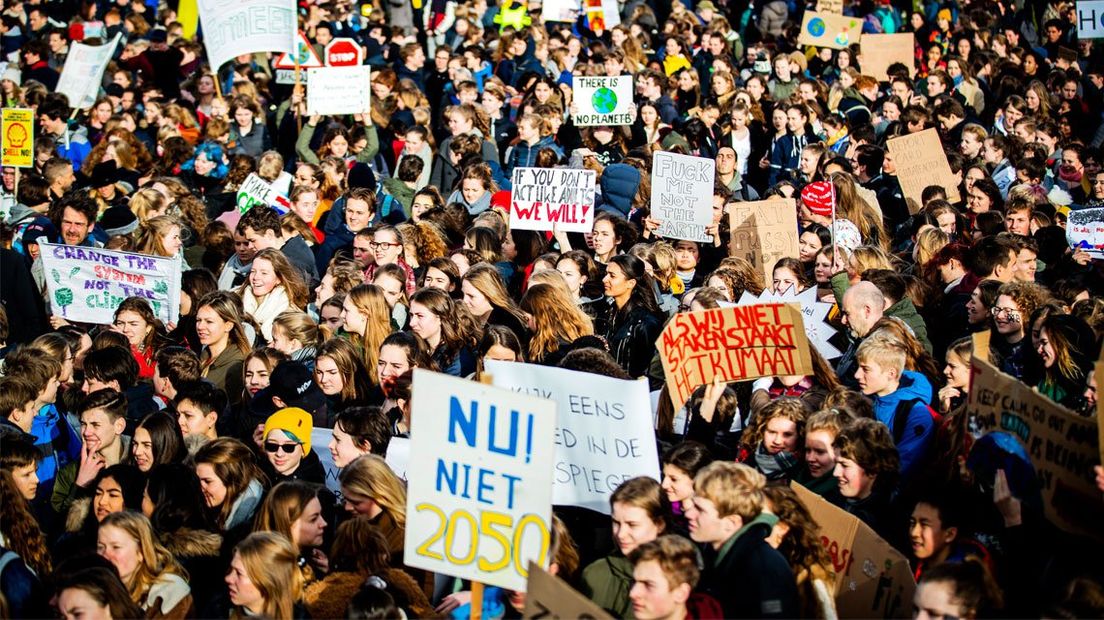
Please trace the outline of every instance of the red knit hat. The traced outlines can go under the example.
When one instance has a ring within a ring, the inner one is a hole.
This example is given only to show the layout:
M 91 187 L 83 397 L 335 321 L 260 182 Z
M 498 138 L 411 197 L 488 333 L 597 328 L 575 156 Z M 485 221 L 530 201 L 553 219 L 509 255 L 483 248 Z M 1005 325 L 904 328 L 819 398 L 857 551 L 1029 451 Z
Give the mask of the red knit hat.
M 802 190 L 800 195 L 803 205 L 807 208 L 814 214 L 824 217 L 831 217 L 833 210 L 834 188 L 830 182 L 824 181 L 808 183 Z

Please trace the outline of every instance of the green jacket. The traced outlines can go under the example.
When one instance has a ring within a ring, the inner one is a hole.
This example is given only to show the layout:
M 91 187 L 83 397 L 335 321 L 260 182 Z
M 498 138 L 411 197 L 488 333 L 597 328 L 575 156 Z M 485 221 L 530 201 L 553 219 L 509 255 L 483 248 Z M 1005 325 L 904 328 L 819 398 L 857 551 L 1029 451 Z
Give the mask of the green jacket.
M 318 165 L 320 160 L 317 154 L 310 149 L 310 144 L 315 132 L 315 126 L 305 122 L 296 141 L 295 148 L 296 152 L 301 162 Z M 375 125 L 366 126 L 367 146 L 355 155 L 355 161 L 361 163 L 370 163 L 380 151 L 380 145 L 378 135 Z
M 633 565 L 628 559 L 618 553 L 595 561 L 584 569 L 582 576 L 582 593 L 599 606 L 618 618 L 633 618 L 629 593 L 633 583 Z
M 91 497 L 95 489 L 77 486 L 75 482 L 79 471 L 80 460 L 70 462 L 58 470 L 51 499 L 51 505 L 56 512 L 64 520 L 73 501 L 81 497 Z M 126 462 L 131 450 L 131 438 L 126 435 L 119 435 L 118 439 L 122 444 L 121 448 L 122 462 Z
M 383 180 L 383 190 L 397 200 L 403 207 L 406 213 L 411 214 L 413 201 L 416 192 L 405 183 L 394 177 L 390 177 Z
M 714 561 L 714 565 L 720 565 L 737 540 L 747 531 L 757 524 L 765 524 L 772 529 L 778 523 L 779 519 L 777 516 L 764 510 L 755 518 L 751 521 L 745 524 L 731 537 L 730 537 L 718 551 Z
M 930 342 L 925 322 L 918 312 L 911 299 L 906 297 L 900 300 L 885 310 L 884 316 L 897 318 L 905 322 L 924 348 L 929 354 L 933 352 L 933 348 Z M 848 273 L 842 272 L 832 276 L 830 281 L 838 306 L 843 309 L 843 296 L 850 287 Z

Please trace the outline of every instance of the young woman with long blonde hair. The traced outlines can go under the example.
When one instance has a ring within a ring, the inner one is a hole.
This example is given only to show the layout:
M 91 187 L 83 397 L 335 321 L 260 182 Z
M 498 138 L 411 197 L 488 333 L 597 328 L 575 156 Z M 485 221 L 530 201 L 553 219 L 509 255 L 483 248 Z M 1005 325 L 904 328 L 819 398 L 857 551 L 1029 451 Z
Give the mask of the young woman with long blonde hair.
M 368 517 L 387 540 L 392 556 L 392 562 L 402 562 L 405 530 L 406 488 L 404 482 L 397 477 L 381 456 L 370 454 L 355 459 L 340 474 L 341 490 L 346 510 L 351 513 Z
M 374 284 L 362 284 L 349 291 L 343 303 L 342 317 L 344 322 L 344 330 L 352 336 L 352 341 L 362 350 L 362 360 L 373 384 L 379 384 L 379 379 L 376 371 L 380 345 L 391 332 L 391 311 L 383 291 L 380 287 Z
M 298 566 L 298 555 L 293 545 L 285 536 L 272 532 L 256 532 L 248 536 L 235 547 L 230 569 L 225 578 L 232 607 L 230 618 L 246 618 L 260 616 L 271 618 L 284 618 L 303 617 L 303 612 L 298 609 L 303 589 L 303 578 Z
M 280 250 L 270 248 L 258 252 L 253 259 L 248 281 L 238 291 L 242 300 L 243 310 L 256 321 L 266 342 L 272 342 L 272 327 L 274 319 L 281 313 L 290 309 L 304 310 L 308 301 L 308 290 L 300 273 Z
M 145 610 L 148 617 L 186 618 L 190 616 L 194 608 L 187 574 L 165 547 L 156 541 L 152 526 L 147 518 L 139 512 L 123 511 L 109 514 L 100 524 L 97 536 L 97 553 L 115 565 L 133 601 Z
M 510 296 L 497 268 L 487 263 L 480 263 L 470 267 L 463 277 L 461 286 L 464 304 L 475 319 L 482 325 L 501 325 L 512 330 L 523 344 L 529 340 L 529 331 L 526 326 L 528 322 L 524 314 Z
M 548 284 L 535 284 L 528 289 L 521 302 L 521 309 L 530 315 L 530 324 L 534 329 L 533 335 L 529 343 L 528 354 L 530 361 L 539 363 L 555 352 L 579 338 L 594 333 L 592 321 L 571 298 L 555 286 Z

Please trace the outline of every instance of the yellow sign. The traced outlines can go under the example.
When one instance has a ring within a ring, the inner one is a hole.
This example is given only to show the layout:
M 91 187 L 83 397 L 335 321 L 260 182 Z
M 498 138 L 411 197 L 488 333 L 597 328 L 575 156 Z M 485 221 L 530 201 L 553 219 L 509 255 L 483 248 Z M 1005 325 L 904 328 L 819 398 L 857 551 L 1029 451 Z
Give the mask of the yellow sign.
M 34 159 L 33 154 L 34 137 L 33 132 L 33 110 L 24 108 L 8 108 L 2 110 L 2 123 L 0 123 L 2 139 L 2 156 L 0 162 L 3 166 L 32 167 Z

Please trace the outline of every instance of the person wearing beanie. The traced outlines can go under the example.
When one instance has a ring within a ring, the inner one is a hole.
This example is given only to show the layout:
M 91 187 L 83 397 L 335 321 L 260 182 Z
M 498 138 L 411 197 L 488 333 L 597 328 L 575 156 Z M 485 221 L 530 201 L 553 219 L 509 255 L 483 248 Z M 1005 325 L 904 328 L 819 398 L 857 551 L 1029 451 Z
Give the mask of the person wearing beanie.
M 852 222 L 846 219 L 836 217 L 833 225 L 833 203 L 835 199 L 834 189 L 829 181 L 820 181 L 805 185 L 800 194 L 800 200 L 799 218 L 803 226 L 814 223 L 827 227 L 832 233 L 835 244 L 844 248 L 849 252 L 862 244 L 861 236 L 857 226 Z
M 263 447 L 266 458 L 263 468 L 273 485 L 286 480 L 300 480 L 320 484 L 325 483 L 325 473 L 317 454 L 312 451 L 312 439 L 313 425 L 311 413 L 297 407 L 287 407 L 277 411 L 266 420 L 263 430 Z

